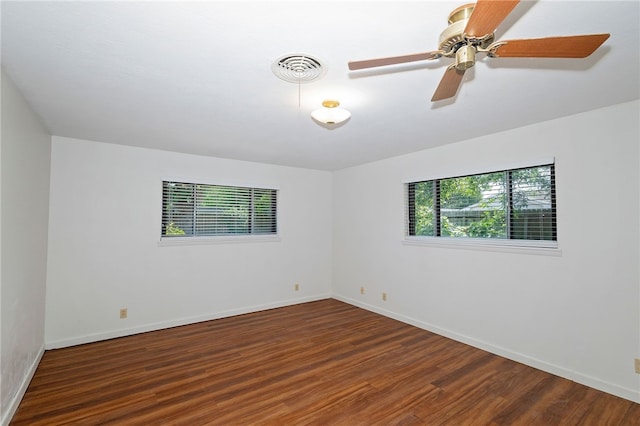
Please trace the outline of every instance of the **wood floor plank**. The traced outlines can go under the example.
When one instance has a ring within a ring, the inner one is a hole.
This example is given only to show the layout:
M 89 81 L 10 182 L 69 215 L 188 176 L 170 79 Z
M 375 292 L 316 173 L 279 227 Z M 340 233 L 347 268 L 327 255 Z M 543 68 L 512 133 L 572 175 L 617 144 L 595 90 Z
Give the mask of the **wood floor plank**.
M 331 299 L 323 300 L 46 352 L 10 425 L 349 425 L 619 425 L 627 426 L 640 425 L 640 405 L 563 379 L 406 324 Z

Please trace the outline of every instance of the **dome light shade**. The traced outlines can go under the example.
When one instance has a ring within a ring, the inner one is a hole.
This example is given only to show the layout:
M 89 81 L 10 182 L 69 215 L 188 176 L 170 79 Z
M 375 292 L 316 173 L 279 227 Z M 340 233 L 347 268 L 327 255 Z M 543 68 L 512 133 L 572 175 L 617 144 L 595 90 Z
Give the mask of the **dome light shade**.
M 322 108 L 316 109 L 311 113 L 311 117 L 319 123 L 331 126 L 339 124 L 345 121 L 351 117 L 351 113 L 348 111 L 339 107 L 340 103 L 336 100 L 324 100 L 322 103 Z

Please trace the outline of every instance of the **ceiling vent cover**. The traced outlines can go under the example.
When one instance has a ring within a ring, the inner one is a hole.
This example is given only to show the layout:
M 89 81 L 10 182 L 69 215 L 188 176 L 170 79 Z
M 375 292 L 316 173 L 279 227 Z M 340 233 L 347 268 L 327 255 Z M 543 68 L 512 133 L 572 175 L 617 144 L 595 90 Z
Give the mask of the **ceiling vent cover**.
M 272 65 L 272 72 L 279 78 L 286 81 L 296 83 L 305 83 L 313 81 L 320 78 L 324 75 L 326 70 L 318 58 L 306 54 L 287 54 L 276 60 Z

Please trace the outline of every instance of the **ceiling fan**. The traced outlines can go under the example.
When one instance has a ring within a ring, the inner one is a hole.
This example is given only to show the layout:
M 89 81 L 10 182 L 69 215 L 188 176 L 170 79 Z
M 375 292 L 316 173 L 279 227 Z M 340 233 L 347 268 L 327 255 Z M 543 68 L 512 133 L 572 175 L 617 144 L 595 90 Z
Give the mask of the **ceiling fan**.
M 454 58 L 455 62 L 448 66 L 431 100 L 432 102 L 454 97 L 460 87 L 465 71 L 474 66 L 477 53 L 483 53 L 492 58 L 518 57 L 541 58 L 584 58 L 590 55 L 609 38 L 610 34 L 597 34 L 494 41 L 495 37 L 494 32 L 499 25 L 521 0 L 479 0 L 474 4 L 466 4 L 455 9 L 449 14 L 448 21 L 449 25 L 441 34 L 439 40 L 439 49 L 434 51 L 390 57 L 348 62 L 349 70 L 356 70 L 424 60 L 432 60 L 444 57 Z

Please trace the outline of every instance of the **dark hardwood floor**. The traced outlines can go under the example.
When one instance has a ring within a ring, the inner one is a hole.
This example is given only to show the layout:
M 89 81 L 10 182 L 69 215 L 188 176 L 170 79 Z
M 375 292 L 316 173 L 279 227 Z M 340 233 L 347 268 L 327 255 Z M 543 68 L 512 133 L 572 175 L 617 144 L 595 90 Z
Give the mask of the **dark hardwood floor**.
M 403 323 L 333 300 L 324 300 L 46 352 L 11 425 L 267 425 L 640 425 L 640 405 L 543 372 Z

